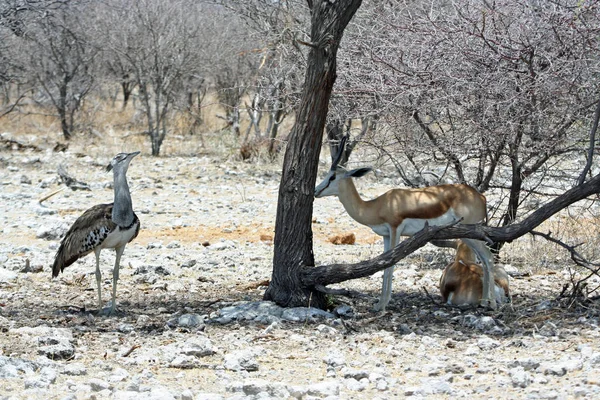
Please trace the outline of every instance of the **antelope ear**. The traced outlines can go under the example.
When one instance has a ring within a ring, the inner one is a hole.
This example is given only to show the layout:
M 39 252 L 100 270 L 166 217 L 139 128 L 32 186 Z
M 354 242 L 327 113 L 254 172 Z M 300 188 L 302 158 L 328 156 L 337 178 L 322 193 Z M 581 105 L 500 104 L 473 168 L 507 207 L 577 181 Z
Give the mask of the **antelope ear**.
M 349 171 L 345 174 L 349 177 L 353 177 L 358 178 L 363 176 L 372 171 L 372 168 L 364 167 L 362 168 L 360 168 Z

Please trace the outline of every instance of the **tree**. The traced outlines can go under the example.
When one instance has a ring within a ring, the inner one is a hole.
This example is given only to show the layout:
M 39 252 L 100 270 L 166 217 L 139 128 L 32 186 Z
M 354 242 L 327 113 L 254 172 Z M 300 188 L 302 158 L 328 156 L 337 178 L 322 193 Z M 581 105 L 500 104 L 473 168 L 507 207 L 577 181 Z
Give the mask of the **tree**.
M 369 51 L 378 47 L 355 45 L 351 49 L 364 51 L 386 74 L 375 77 L 390 85 L 389 92 L 347 86 L 337 92 L 356 96 L 357 101 L 348 103 L 355 111 L 356 117 L 369 116 L 369 112 L 359 113 L 361 102 L 370 106 L 379 104 L 376 114 L 378 126 L 393 127 L 393 110 L 408 110 L 417 133 L 395 135 L 405 144 L 421 135 L 430 145 L 422 150 L 434 148 L 435 154 L 443 158 L 458 176 L 470 174 L 468 168 L 475 166 L 475 179 L 482 184 L 491 185 L 485 178 L 495 175 L 486 168 L 499 168 L 499 160 L 508 161 L 509 170 L 515 158 L 508 143 L 516 143 L 524 155 L 517 158 L 534 166 L 573 151 L 572 143 L 579 143 L 579 152 L 593 152 L 593 136 L 583 141 L 583 132 L 571 130 L 584 125 L 599 100 L 589 97 L 594 85 L 582 85 L 586 80 L 571 81 L 565 92 L 557 83 L 569 76 L 567 66 L 579 65 L 575 79 L 585 75 L 592 83 L 596 64 L 589 49 L 596 45 L 588 30 L 587 56 L 583 68 L 577 58 L 565 60 L 559 50 L 555 56 L 562 67 L 533 81 L 529 80 L 532 67 L 544 71 L 542 59 L 529 60 L 518 51 L 515 56 L 500 55 L 496 62 L 500 70 L 477 81 L 481 90 L 478 94 L 457 90 L 473 88 L 460 80 L 452 85 L 453 74 L 461 72 L 466 80 L 487 70 L 476 66 L 491 55 L 474 54 L 456 37 L 450 42 L 442 40 L 449 52 L 455 46 L 463 51 L 450 60 L 446 58 L 436 59 L 435 54 L 440 48 L 420 47 L 422 53 L 399 53 L 400 64 L 392 65 L 393 55 L 388 51 L 388 61 Z M 352 265 L 330 265 L 315 267 L 312 253 L 310 223 L 315 172 L 314 148 L 318 154 L 324 121 L 322 88 L 328 88 L 332 74 L 316 75 L 323 80 L 319 88 L 311 79 L 318 65 L 313 46 L 308 59 L 306 80 L 297 121 L 293 128 L 284 161 L 284 169 L 279 193 L 272 281 L 264 297 L 286 306 L 307 305 L 322 307 L 327 285 L 370 275 L 392 265 L 429 241 L 466 237 L 498 243 L 513 240 L 530 232 L 542 222 L 571 204 L 600 192 L 600 174 L 572 188 L 541 207 L 520 222 L 516 222 L 514 213 L 502 228 L 480 226 L 430 227 L 377 258 Z M 464 22 L 460 29 L 442 24 L 446 34 L 461 32 L 467 36 L 467 26 L 476 26 L 473 19 L 466 18 L 462 6 L 457 3 L 443 3 L 448 7 L 458 7 L 453 15 Z M 508 96 L 511 90 L 514 103 L 506 111 L 481 103 Z M 485 129 L 486 136 L 461 133 L 473 123 L 480 125 L 483 120 L 496 130 Z M 426 40 L 435 43 L 435 38 L 424 35 L 422 30 L 409 25 L 415 34 L 403 40 Z M 531 90 L 547 99 L 553 90 L 568 97 L 542 103 Z M 430 23 L 431 35 L 441 28 L 437 19 L 428 21 L 424 12 L 422 23 Z M 485 81 L 488 86 L 500 82 L 490 98 L 485 97 Z M 341 117 L 332 119 L 331 131 L 341 132 Z M 580 16 L 587 25 L 593 13 L 582 8 Z M 508 117 L 517 119 L 506 132 L 500 129 Z M 386 6 L 406 3 L 381 3 L 380 15 L 396 15 L 384 10 Z M 312 9 L 313 34 L 321 14 Z M 497 123 L 486 113 L 490 107 L 496 116 L 505 116 Z M 513 37 L 509 35 L 514 51 L 521 49 Z M 572 112 L 567 115 L 560 114 L 570 103 Z M 483 44 L 474 44 L 476 51 L 485 48 L 485 38 Z M 496 14 L 509 20 L 512 15 L 504 12 Z M 550 39 L 543 35 L 536 40 L 538 44 Z M 571 182 L 577 178 L 577 171 L 571 171 Z M 536 134 L 542 135 L 551 142 L 544 143 Z M 499 152 L 495 156 L 491 151 L 501 144 Z M 501 70 L 510 77 L 501 81 Z M 425 160 L 414 156 L 414 165 Z M 366 92 L 371 93 L 369 102 L 363 99 Z M 386 49 L 402 50 L 387 43 Z M 509 84 L 508 92 L 503 93 L 501 87 Z M 556 144 L 564 146 L 557 152 L 553 151 Z M 477 115 L 485 118 L 479 121 L 471 119 Z M 517 67 L 524 58 L 526 67 Z M 510 61 L 503 68 L 504 56 Z M 528 42 L 519 35 L 521 45 Z M 531 120 L 525 118 L 536 114 L 540 115 Z M 520 4 L 530 11 L 535 12 L 526 4 Z M 466 149 L 466 157 L 462 156 L 461 149 Z M 446 15 L 441 10 L 435 17 Z M 311 45 L 316 41 L 311 33 Z M 514 28 L 505 33 L 515 34 Z M 482 176 L 477 168 L 484 168 Z M 406 12 L 415 11 L 407 6 Z M 307 116 L 306 109 L 314 112 Z M 429 51 L 424 57 L 422 49 Z M 427 104 L 422 113 L 419 108 Z M 553 172 L 548 167 L 544 173 Z M 463 58 L 469 61 L 465 66 Z
M 537 204 L 545 196 L 557 194 L 571 185 L 584 161 L 586 129 L 583 122 L 591 118 L 598 91 L 597 77 L 600 72 L 598 29 L 600 22 L 599 4 L 593 1 L 534 2 L 521 0 L 448 2 L 442 0 L 431 2 L 410 2 L 396 1 L 372 3 L 357 14 L 357 21 L 347 31 L 353 45 L 340 63 L 340 78 L 334 89 L 334 98 L 345 102 L 342 114 L 345 118 L 378 115 L 378 132 L 367 139 L 387 158 L 391 158 L 405 183 L 413 187 L 430 180 L 423 174 L 438 163 L 437 176 L 456 182 L 466 182 L 485 192 L 492 191 L 503 199 L 490 210 L 496 224 L 506 227 L 527 211 L 527 204 Z M 560 163 L 571 168 L 555 168 Z
M 192 1 L 182 0 L 165 2 L 157 0 L 112 0 L 107 2 L 107 7 L 98 22 L 103 31 L 100 36 L 104 42 L 99 44 L 107 51 L 111 53 L 111 59 L 118 60 L 119 69 L 121 84 L 135 82 L 138 89 L 147 124 L 146 134 L 150 137 L 152 155 L 158 156 L 168 131 L 170 111 L 179 94 L 184 91 L 186 82 L 196 74 L 199 64 L 197 44 L 201 39 L 199 22 L 197 18 L 202 12 L 196 8 L 201 6 Z
M 309 51 L 303 91 L 294 126 L 291 131 L 284 159 L 282 176 L 279 190 L 274 243 L 273 275 L 264 298 L 286 306 L 309 305 L 322 308 L 326 305 L 324 294 L 302 284 L 300 279 L 303 269 L 314 265 L 314 256 L 312 248 L 312 210 L 319 157 L 330 97 L 336 77 L 336 62 L 337 52 L 345 28 L 361 4 L 361 0 L 344 0 L 333 2 L 325 0 L 314 0 L 307 1 L 312 15 Z
M 96 48 L 90 46 L 83 27 L 86 23 L 84 19 L 85 11 L 74 6 L 60 8 L 38 21 L 39 30 L 32 37 L 33 47 L 30 51 L 31 63 L 35 80 L 49 99 L 56 110 L 61 124 L 61 128 L 65 139 L 70 139 L 75 125 L 75 115 L 79 110 L 83 102 L 95 83 L 95 76 L 93 72 L 93 63 L 98 52 Z
M 18 80 L 9 80 L 11 87 L 28 87 L 36 89 L 33 99 L 45 109 L 48 105 L 54 109 L 61 124 L 61 128 L 65 139 L 69 139 L 75 127 L 76 115 L 93 86 L 95 81 L 93 65 L 97 50 L 90 45 L 84 27 L 86 23 L 85 2 L 77 4 L 66 1 L 32 0 L 18 3 L 9 3 L 8 8 L 1 12 L 7 25 L 15 36 L 9 41 L 18 51 L 19 57 L 12 59 L 10 65 L 20 71 Z
M 244 104 L 237 104 L 237 108 L 228 107 L 233 110 L 240 111 L 241 117 L 247 115 L 250 123 L 244 132 L 237 132 L 241 137 L 241 156 L 245 159 L 253 155 L 260 147 L 265 146 L 270 156 L 274 156 L 277 150 L 276 139 L 282 122 L 297 108 L 302 84 L 301 77 L 306 64 L 306 47 L 299 45 L 298 38 L 307 38 L 305 22 L 310 18 L 305 2 L 297 0 L 278 2 L 266 0 L 244 0 L 236 2 L 218 1 L 224 8 L 232 10 L 245 24 L 251 46 L 243 53 L 246 57 L 251 56 L 252 62 L 250 72 L 244 79 L 244 94 L 250 101 L 240 98 Z

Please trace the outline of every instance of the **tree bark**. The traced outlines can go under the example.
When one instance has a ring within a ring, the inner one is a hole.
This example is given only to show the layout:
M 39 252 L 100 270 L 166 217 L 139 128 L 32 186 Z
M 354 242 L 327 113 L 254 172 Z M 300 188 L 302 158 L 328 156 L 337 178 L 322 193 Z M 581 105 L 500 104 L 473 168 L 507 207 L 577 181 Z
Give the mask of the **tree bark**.
M 393 249 L 373 259 L 353 264 L 336 264 L 304 269 L 301 278 L 301 284 L 305 287 L 323 286 L 368 276 L 385 269 L 395 264 L 400 260 L 432 240 L 438 240 L 462 238 L 469 238 L 495 242 L 508 242 L 527 234 L 553 215 L 574 203 L 595 194 L 600 194 L 600 174 L 585 183 L 574 187 L 538 209 L 523 221 L 499 228 L 477 225 L 462 224 L 448 227 L 438 226 L 427 227 L 415 235 L 401 242 Z
M 265 300 L 271 300 L 283 306 L 310 306 L 324 308 L 326 299 L 323 293 L 317 291 L 311 286 L 302 285 L 300 278 L 303 270 L 314 266 L 312 218 L 315 185 L 322 139 L 332 88 L 336 78 L 336 59 L 338 47 L 345 28 L 361 4 L 361 0 L 345 0 L 333 2 L 325 0 L 308 1 L 312 13 L 311 30 L 311 43 L 304 43 L 310 47 L 305 79 L 301 101 L 297 114 L 296 122 L 290 134 L 285 155 L 278 199 L 274 244 L 273 272 L 270 284 L 264 295 Z

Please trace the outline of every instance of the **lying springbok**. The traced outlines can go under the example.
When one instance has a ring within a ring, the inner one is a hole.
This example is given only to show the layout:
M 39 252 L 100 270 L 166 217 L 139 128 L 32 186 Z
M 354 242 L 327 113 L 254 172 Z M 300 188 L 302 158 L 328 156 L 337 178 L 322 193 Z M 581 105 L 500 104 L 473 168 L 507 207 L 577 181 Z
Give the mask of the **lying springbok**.
M 412 189 L 393 189 L 372 200 L 365 201 L 360 196 L 353 182 L 353 177 L 360 177 L 371 171 L 371 168 L 361 168 L 348 171 L 344 167 L 351 151 L 344 148 L 348 137 L 344 135 L 336 152 L 332 151 L 335 155 L 330 170 L 323 180 L 315 189 L 315 197 L 337 196 L 350 216 L 358 222 L 369 227 L 384 239 L 384 251 L 388 251 L 397 245 L 401 236 L 411 236 L 423 228 L 426 222 L 430 225 L 444 225 L 460 220 L 464 224 L 485 223 L 487 219 L 486 198 L 470 186 L 463 184 L 451 184 Z M 496 308 L 495 299 L 491 292 L 492 260 L 491 254 L 483 242 L 471 240 L 469 244 L 485 266 L 484 271 L 482 305 Z M 393 265 L 384 271 L 381 296 L 374 310 L 383 311 L 391 299 L 393 269 Z
M 475 255 L 464 239 L 458 241 L 458 243 L 455 261 L 447 265 L 442 274 L 440 281 L 440 290 L 444 302 L 455 305 L 475 305 L 479 303 L 482 298 L 483 292 L 483 287 L 482 280 L 483 270 L 481 266 L 476 263 Z M 509 279 L 505 270 L 501 267 L 496 265 L 493 269 L 494 284 L 493 291 L 496 302 L 503 303 L 509 299 Z

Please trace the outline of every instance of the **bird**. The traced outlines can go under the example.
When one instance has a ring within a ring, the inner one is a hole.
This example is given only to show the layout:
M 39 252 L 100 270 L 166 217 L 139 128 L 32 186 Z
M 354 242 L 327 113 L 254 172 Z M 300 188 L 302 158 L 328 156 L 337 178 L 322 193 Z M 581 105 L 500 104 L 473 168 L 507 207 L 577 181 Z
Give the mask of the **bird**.
M 114 314 L 116 306 L 116 291 L 119 272 L 120 260 L 126 245 L 138 236 L 140 229 L 140 220 L 133 210 L 132 201 L 126 175 L 131 160 L 141 152 L 137 151 L 130 153 L 118 153 L 106 168 L 107 172 L 113 171 L 114 185 L 114 202 L 109 204 L 98 204 L 88 209 L 77 219 L 64 236 L 56 253 L 52 269 L 53 278 L 57 277 L 59 273 L 79 259 L 94 251 L 96 259 L 96 268 L 95 273 L 97 284 L 98 294 L 99 314 L 103 314 L 101 288 L 100 254 L 103 249 L 115 249 L 116 257 L 113 272 L 112 301 L 107 315 Z

